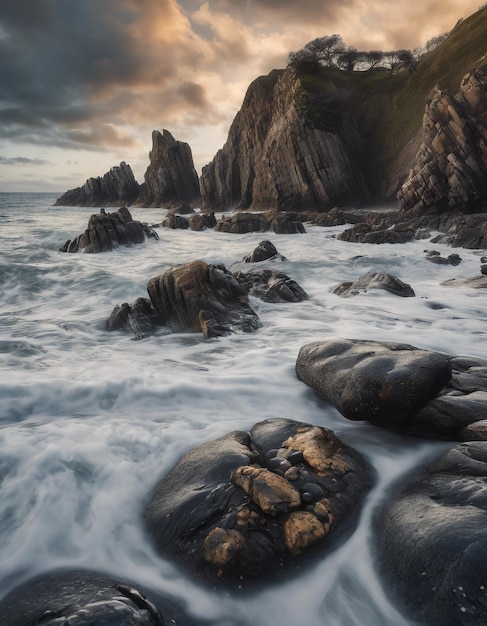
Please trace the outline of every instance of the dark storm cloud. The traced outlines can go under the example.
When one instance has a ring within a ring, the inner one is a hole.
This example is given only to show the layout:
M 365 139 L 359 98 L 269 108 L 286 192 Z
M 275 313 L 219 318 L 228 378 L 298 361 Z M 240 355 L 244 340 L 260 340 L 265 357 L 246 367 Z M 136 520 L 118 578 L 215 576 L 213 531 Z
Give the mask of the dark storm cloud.
M 25 157 L 4 157 L 0 155 L 0 165 L 17 166 L 23 166 L 21 167 L 30 166 L 35 166 L 50 165 L 49 161 L 41 159 L 35 158 L 34 159 Z
M 187 106 L 202 107 L 207 105 L 204 89 L 188 81 L 188 76 L 199 66 L 200 56 L 197 46 L 189 40 L 184 18 L 173 0 L 19 0 L 0 3 L 0 111 L 1 135 L 19 141 L 43 141 L 52 145 L 65 143 L 101 145 L 99 139 L 104 137 L 110 145 L 116 145 L 129 137 L 102 125 L 116 118 L 130 125 L 130 109 L 134 92 L 141 91 L 137 105 L 141 116 L 144 112 L 142 104 L 151 100 L 144 92 L 161 93 L 170 87 L 174 92 L 174 84 L 180 84 L 181 98 Z M 158 98 L 159 117 L 164 117 L 164 98 Z M 97 122 L 99 127 L 89 132 L 82 128 L 91 122 Z

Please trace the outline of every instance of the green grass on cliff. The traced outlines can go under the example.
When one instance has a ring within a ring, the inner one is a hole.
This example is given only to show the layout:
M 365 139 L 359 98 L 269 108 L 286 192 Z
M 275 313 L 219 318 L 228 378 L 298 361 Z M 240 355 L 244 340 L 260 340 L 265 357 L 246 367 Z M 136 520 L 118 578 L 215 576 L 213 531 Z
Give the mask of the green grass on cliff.
M 434 50 L 426 54 L 419 60 L 414 73 L 400 72 L 394 75 L 390 71 L 382 69 L 348 72 L 332 68 L 324 68 L 318 73 L 300 75 L 302 88 L 298 96 L 301 106 L 305 108 L 310 121 L 317 126 L 326 129 L 333 120 L 327 103 L 340 102 L 340 94 L 348 94 L 349 105 L 359 117 L 371 150 L 377 149 L 381 154 L 380 159 L 385 174 L 389 173 L 396 159 L 409 140 L 413 138 L 421 127 L 425 105 L 435 85 L 447 90 L 453 95 L 459 91 L 462 77 L 473 68 L 487 63 L 487 6 L 458 24 L 443 43 Z

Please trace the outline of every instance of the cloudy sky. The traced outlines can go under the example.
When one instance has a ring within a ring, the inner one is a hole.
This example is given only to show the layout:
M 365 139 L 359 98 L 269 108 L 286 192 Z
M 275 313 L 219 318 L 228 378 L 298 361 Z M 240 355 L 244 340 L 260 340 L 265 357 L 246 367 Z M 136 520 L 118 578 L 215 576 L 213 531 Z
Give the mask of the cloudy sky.
M 347 44 L 365 50 L 421 47 L 430 37 L 451 29 L 459 19 L 476 11 L 482 0 L 246 0 L 30 0 L 0 0 L 0 191 L 63 191 L 83 184 L 88 177 L 101 175 L 123 160 L 130 164 L 139 183 L 148 164 L 152 129 L 168 129 L 176 138 L 190 143 L 198 173 L 225 141 L 228 129 L 251 80 L 276 68 L 285 67 L 290 50 L 298 50 L 315 37 L 339 32 Z

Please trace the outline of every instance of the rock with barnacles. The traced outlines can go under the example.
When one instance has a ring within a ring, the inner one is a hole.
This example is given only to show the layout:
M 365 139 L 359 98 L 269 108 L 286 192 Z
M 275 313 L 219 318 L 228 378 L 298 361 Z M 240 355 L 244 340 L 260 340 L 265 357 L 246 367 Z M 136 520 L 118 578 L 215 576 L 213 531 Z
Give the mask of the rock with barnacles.
M 182 564 L 197 578 L 232 586 L 249 584 L 253 579 L 278 577 L 287 573 L 309 556 L 324 553 L 332 547 L 335 539 L 351 526 L 362 499 L 372 483 L 372 471 L 361 455 L 337 438 L 331 430 L 287 419 L 270 419 L 258 423 L 248 432 L 236 431 L 190 450 L 158 484 L 145 513 L 145 521 L 157 549 L 164 556 Z

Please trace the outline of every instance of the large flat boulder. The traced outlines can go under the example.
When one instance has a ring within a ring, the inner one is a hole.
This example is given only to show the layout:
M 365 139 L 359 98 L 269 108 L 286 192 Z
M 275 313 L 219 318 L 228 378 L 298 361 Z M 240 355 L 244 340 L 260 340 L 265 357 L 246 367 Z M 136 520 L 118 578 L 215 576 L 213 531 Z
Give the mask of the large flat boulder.
M 296 364 L 297 376 L 335 406 L 347 418 L 353 420 L 366 420 L 372 423 L 403 432 L 438 438 L 464 438 L 462 432 L 468 425 L 471 432 L 475 432 L 475 423 L 484 419 L 487 414 L 487 361 L 471 357 L 458 357 L 421 349 L 407 344 L 345 339 L 332 339 L 308 344 L 300 349 Z M 479 428 L 474 438 L 485 439 L 485 429 Z
M 258 423 L 248 432 L 236 431 L 190 450 L 158 484 L 145 513 L 146 525 L 158 551 L 189 569 L 194 576 L 208 581 L 240 586 L 263 577 L 269 580 L 287 574 L 307 556 L 324 553 L 332 544 L 332 540 L 349 528 L 363 496 L 371 485 L 372 473 L 366 461 L 354 450 L 338 439 L 330 430 L 287 419 L 271 419 Z
M 469 442 L 452 448 L 438 460 L 417 472 L 402 486 L 395 485 L 377 514 L 374 523 L 374 536 L 377 558 L 384 583 L 401 607 L 420 623 L 448 626 L 483 626 L 487 621 L 487 493 L 485 486 L 487 479 L 487 442 Z

